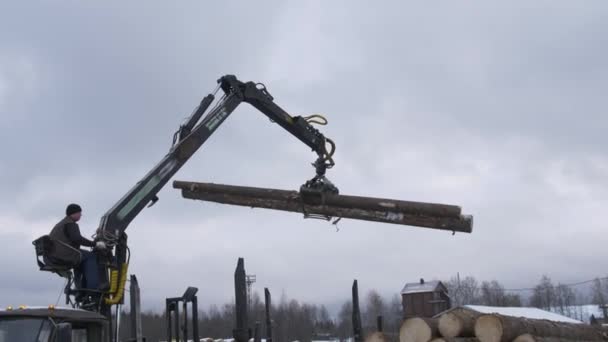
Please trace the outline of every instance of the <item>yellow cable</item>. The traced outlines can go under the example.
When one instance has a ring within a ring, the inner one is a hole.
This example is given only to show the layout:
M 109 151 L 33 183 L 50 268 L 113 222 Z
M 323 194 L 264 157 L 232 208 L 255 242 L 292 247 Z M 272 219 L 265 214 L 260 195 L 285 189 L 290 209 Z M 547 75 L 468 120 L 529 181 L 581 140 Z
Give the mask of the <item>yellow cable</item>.
M 121 301 L 124 294 L 124 291 L 127 278 L 128 268 L 128 264 L 124 262 L 121 266 L 120 279 L 115 293 L 111 294 L 111 298 L 105 298 L 105 303 L 108 305 L 112 305 L 117 304 Z
M 118 270 L 111 270 L 110 275 L 110 288 L 109 293 L 113 295 L 114 294 L 116 293 L 118 286 L 119 275 Z

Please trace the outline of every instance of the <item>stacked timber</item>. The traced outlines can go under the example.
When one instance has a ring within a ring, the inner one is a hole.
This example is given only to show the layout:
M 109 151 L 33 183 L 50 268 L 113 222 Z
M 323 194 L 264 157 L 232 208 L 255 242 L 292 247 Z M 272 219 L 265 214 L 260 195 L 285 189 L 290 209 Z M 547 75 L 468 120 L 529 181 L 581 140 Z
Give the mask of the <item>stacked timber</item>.
M 571 323 L 552 321 L 544 319 L 534 319 L 496 314 L 482 314 L 476 311 L 465 308 L 457 308 L 446 312 L 434 318 L 422 318 L 418 317 L 406 319 L 400 328 L 399 337 L 399 342 L 563 342 L 608 341 L 608 329 L 596 326 L 580 323 Z
M 413 317 L 405 320 L 401 326 L 399 333 L 399 338 L 400 342 L 428 342 L 439 336 L 438 329 L 438 323 L 436 319 L 423 318 L 419 317 Z
M 474 336 L 474 331 L 475 323 L 480 314 L 477 312 L 463 308 L 458 308 L 445 313 L 440 316 L 438 320 L 438 328 L 441 335 L 446 338 L 466 337 L 470 337 Z
M 367 342 L 387 342 L 390 340 L 389 339 L 384 333 L 380 332 L 373 332 L 366 337 L 364 341 Z
M 602 329 L 598 327 L 585 324 L 568 323 L 545 320 L 532 319 L 504 316 L 496 314 L 486 314 L 478 317 L 475 324 L 475 336 L 482 342 L 491 342 L 514 341 L 518 342 L 537 341 L 608 341 L 608 330 Z

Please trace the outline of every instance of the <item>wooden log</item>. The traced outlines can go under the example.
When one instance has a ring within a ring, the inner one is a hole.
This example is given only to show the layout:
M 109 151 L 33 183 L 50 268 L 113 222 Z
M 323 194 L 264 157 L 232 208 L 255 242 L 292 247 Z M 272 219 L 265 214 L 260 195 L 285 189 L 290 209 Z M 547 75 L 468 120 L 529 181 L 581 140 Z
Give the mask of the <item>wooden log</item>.
M 438 328 L 441 336 L 450 338 L 453 337 L 470 337 L 474 336 L 474 330 L 475 322 L 479 314 L 465 309 L 455 309 L 440 316 L 438 322 Z
M 468 215 L 461 215 L 461 210 L 458 206 L 367 197 L 327 194 L 320 196 L 303 195 L 296 191 L 247 187 L 207 183 L 177 181 L 173 183 L 174 188 L 181 189 L 184 198 L 257 208 L 262 208 L 316 215 L 372 221 L 470 233 L 472 229 L 473 219 Z
M 475 324 L 475 336 L 482 342 L 509 342 L 521 335 L 531 333 L 539 337 L 553 337 L 565 339 L 570 339 L 578 341 L 591 340 L 608 340 L 608 335 L 605 330 L 585 324 L 567 323 L 533 319 L 519 318 L 494 314 L 480 315 Z
M 401 326 L 399 333 L 399 342 L 428 342 L 439 335 L 436 319 L 423 318 L 419 317 L 413 317 L 405 320 Z
M 387 336 L 383 333 L 379 331 L 378 331 L 367 335 L 364 341 L 367 342 L 388 342 L 389 340 Z
M 523 334 L 514 339 L 513 342 L 576 342 L 592 342 L 590 341 L 585 341 L 577 339 L 567 339 L 559 337 L 542 337 L 534 336 L 530 334 Z
M 355 207 L 372 210 L 383 211 L 387 209 L 394 209 L 397 211 L 417 215 L 437 216 L 448 217 L 458 217 L 462 214 L 460 206 L 442 204 L 399 200 L 381 198 L 330 194 L 326 194 L 324 198 L 317 196 L 313 196 L 302 198 L 307 204 L 314 205 L 318 205 L 325 204 L 331 206 L 348 208 Z M 301 194 L 296 191 L 290 191 L 273 189 L 208 183 L 173 181 L 174 188 L 183 189 L 201 193 L 235 195 L 255 198 L 262 197 L 267 199 L 282 200 L 287 196 L 300 198 Z

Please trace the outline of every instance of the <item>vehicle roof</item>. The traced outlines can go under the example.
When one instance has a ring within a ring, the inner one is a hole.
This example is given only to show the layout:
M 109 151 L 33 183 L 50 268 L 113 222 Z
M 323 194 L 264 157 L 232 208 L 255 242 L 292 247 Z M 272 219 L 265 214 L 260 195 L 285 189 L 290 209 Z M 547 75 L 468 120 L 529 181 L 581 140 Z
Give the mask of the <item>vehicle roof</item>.
M 79 309 L 66 308 L 60 307 L 62 308 L 54 307 L 56 308 L 44 307 L 28 307 L 26 308 L 0 309 L 0 318 L 11 317 L 17 318 L 32 317 L 49 317 L 63 321 L 80 321 L 84 322 L 99 321 L 105 321 L 106 319 L 104 316 L 98 313 Z

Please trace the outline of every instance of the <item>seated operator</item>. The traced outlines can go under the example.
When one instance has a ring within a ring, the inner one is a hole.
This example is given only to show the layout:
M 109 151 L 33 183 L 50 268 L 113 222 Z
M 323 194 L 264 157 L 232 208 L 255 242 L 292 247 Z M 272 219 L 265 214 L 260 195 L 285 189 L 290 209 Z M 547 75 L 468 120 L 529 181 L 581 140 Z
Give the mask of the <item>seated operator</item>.
M 100 270 L 97 260 L 97 255 L 92 251 L 80 249 L 81 246 L 92 247 L 96 249 L 105 249 L 107 245 L 102 241 L 95 242 L 86 238 L 81 235 L 79 227 L 77 223 L 80 219 L 82 214 L 82 210 L 80 206 L 76 204 L 69 204 L 66 209 L 66 217 L 56 224 L 49 235 L 52 240 L 59 241 L 75 249 L 80 251 L 81 261 L 74 269 L 75 275 L 83 277 L 80 283 L 80 288 L 93 289 L 98 290 L 100 286 Z

